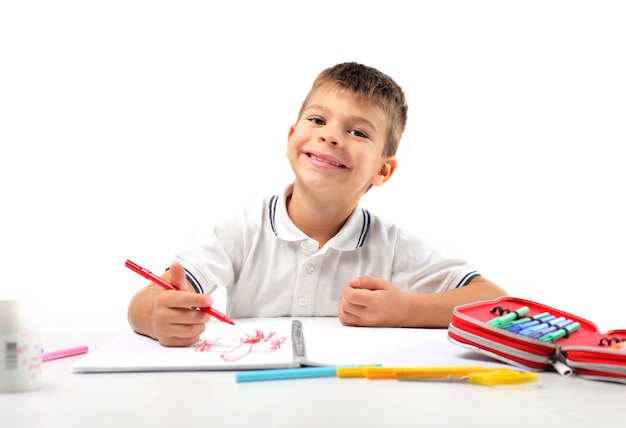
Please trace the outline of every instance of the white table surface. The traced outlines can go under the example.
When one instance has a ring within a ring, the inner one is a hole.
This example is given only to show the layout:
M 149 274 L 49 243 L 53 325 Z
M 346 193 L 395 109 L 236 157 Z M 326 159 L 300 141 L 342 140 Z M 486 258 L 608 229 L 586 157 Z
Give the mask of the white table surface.
M 81 356 L 44 362 L 42 387 L 36 391 L 0 394 L 0 421 L 2 427 L 171 427 L 175 426 L 252 427 L 391 427 L 395 426 L 496 427 L 591 427 L 606 423 L 621 424 L 626 403 L 626 385 L 561 376 L 553 372 L 541 372 L 537 383 L 523 385 L 494 387 L 438 382 L 414 382 L 391 380 L 320 378 L 244 383 L 236 383 L 234 372 L 181 372 L 80 374 L 71 372 L 71 365 Z M 96 341 L 89 344 L 96 346 L 115 336 L 118 332 L 101 333 Z M 446 341 L 446 330 L 438 330 L 434 335 Z

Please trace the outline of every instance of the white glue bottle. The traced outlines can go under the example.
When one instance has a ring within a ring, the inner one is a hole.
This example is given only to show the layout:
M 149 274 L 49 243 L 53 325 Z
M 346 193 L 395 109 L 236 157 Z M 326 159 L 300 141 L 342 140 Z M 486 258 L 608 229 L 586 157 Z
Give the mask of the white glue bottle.
M 41 384 L 42 361 L 40 336 L 34 320 L 26 305 L 22 300 L 9 298 L 0 298 L 0 393 L 11 392 L 29 391 L 39 388 Z

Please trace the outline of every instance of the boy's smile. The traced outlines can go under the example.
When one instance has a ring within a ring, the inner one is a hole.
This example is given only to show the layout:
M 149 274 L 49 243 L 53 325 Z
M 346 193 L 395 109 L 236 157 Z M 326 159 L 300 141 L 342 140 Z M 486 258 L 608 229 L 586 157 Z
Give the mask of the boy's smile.
M 344 169 L 349 167 L 344 164 L 339 160 L 332 156 L 316 151 L 305 151 L 304 154 L 314 163 L 320 168 L 335 168 Z

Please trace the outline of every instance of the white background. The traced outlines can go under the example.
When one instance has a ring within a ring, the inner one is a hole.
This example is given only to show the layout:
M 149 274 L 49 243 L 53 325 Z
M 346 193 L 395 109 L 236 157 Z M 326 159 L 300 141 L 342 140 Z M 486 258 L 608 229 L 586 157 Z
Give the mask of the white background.
M 324 68 L 346 60 L 366 63 L 392 76 L 404 89 L 409 102 L 409 123 L 399 150 L 399 166 L 390 183 L 365 195 L 363 205 L 384 217 L 404 225 L 450 255 L 469 259 L 483 274 L 516 296 L 539 301 L 594 321 L 602 331 L 626 327 L 623 300 L 626 232 L 624 146 L 626 139 L 626 7 L 619 1 L 273 1 L 94 1 L 0 2 L 0 137 L 1 151 L 0 294 L 23 297 L 38 306 L 44 334 L 81 329 L 97 331 L 102 324 L 125 329 L 127 301 L 146 281 L 123 266 L 128 258 L 160 274 L 180 245 L 199 226 L 247 200 L 275 193 L 291 178 L 285 153 L 287 132 L 314 77 Z

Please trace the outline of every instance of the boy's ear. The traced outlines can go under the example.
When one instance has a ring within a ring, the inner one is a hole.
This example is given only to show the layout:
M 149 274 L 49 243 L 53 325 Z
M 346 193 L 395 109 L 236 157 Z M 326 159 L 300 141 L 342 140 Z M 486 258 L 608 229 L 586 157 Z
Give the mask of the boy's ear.
M 295 131 L 295 125 L 292 125 L 289 130 L 288 132 L 287 143 L 287 148 L 290 140 Z
M 397 164 L 397 158 L 394 156 L 389 156 L 383 160 L 383 162 L 379 170 L 376 175 L 372 179 L 371 184 L 375 186 L 380 186 L 384 184 L 393 174 L 396 168 Z

